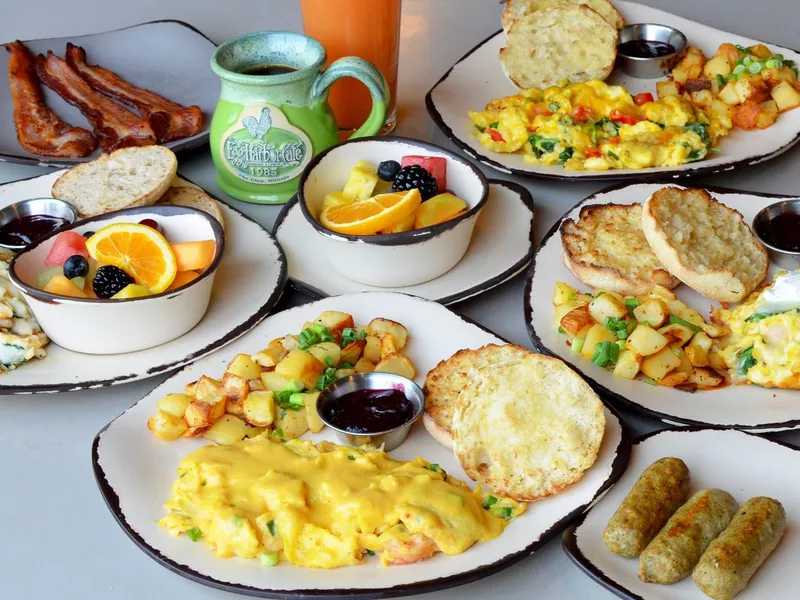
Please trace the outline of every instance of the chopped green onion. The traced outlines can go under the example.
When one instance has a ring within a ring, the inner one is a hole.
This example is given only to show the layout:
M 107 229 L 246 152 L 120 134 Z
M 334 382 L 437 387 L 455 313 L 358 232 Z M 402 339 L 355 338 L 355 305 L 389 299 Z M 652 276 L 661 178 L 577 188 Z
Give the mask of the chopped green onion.
M 271 536 L 275 537 L 277 534 L 277 530 L 276 525 L 274 520 L 269 520 L 266 525 L 269 532 Z
M 716 74 L 716 81 L 719 87 L 723 87 L 725 85 L 725 81 L 724 77 L 720 74 Z
M 295 393 L 290 396 L 289 401 L 289 405 L 294 408 L 298 409 L 303 408 L 305 404 L 304 399 L 305 401 L 306 394 L 300 393 Z
M 759 62 L 753 62 L 749 65 L 748 70 L 751 74 L 755 74 L 759 73 L 762 69 L 762 64 Z
M 779 54 L 773 54 L 771 58 L 777 61 L 782 61 L 784 60 L 784 56 L 783 55 L 778 53 Z
M 326 366 L 330 367 L 334 366 L 332 357 L 330 356 L 326 356 L 325 358 L 325 362 Z
M 628 335 L 628 323 L 621 319 L 614 317 L 606 317 L 604 324 L 606 328 L 617 336 L 621 340 L 627 339 Z
M 753 63 L 753 59 L 752 56 L 745 56 L 743 59 L 742 64 L 747 67 L 748 67 Z
M 279 554 L 276 552 L 262 552 L 259 556 L 260 563 L 266 567 L 271 567 L 275 566 L 279 564 Z
M 742 64 L 740 64 L 735 67 L 732 72 L 733 75 L 736 76 L 740 75 L 746 71 L 748 69 Z
M 610 157 L 616 160 L 619 160 L 619 156 L 613 152 L 608 150 L 607 155 Z
M 571 350 L 576 353 L 580 353 L 581 352 L 584 345 L 584 340 L 580 339 L 575 339 L 572 343 Z
M 736 49 L 743 53 L 747 55 L 751 55 L 752 51 L 749 49 L 740 45 L 735 45 Z
M 708 152 L 714 153 L 718 153 L 722 152 L 722 149 L 717 147 L 713 147 L 715 148 L 710 148 L 709 147 Z
M 633 315 L 633 311 L 636 307 L 640 305 L 640 300 L 637 298 L 628 298 L 624 301 L 626 308 L 627 306 L 628 311 L 631 316 Z
M 484 509 L 488 509 L 492 506 L 498 502 L 498 500 L 496 496 L 490 495 L 485 499 L 483 503 L 483 507 Z
M 566 332 L 563 327 L 559 326 L 558 329 L 558 333 L 561 334 L 565 334 Z
M 615 363 L 618 357 L 620 348 L 614 343 L 606 341 L 595 344 L 595 353 L 591 359 L 594 364 L 604 368 L 610 364 Z
M 572 157 L 574 153 L 574 147 L 568 147 L 562 151 L 559 155 L 558 159 L 559 163 L 564 163 Z
M 598 291 L 595 295 L 594 297 L 597 298 L 606 293 L 605 291 Z
M 499 125 L 499 121 L 495 121 L 495 122 L 489 124 L 489 128 L 496 129 Z
M 551 112 L 557 112 L 561 107 L 560 103 L 554 102 L 549 102 L 547 106 L 548 110 Z
M 437 473 L 441 471 L 440 467 L 438 464 L 434 463 L 432 464 L 430 464 L 427 468 L 432 471 Z
M 757 360 L 752 356 L 753 348 L 752 346 L 743 351 L 739 356 L 737 368 L 739 374 L 744 375 L 757 363 Z
M 768 59 L 765 63 L 765 66 L 770 69 L 775 68 L 778 61 L 775 61 L 777 60 L 771 58 L 772 59 Z
M 511 518 L 512 514 L 512 510 L 510 507 L 497 506 L 490 508 L 490 513 L 494 516 L 498 518 L 502 518 L 507 519 Z
M 671 314 L 669 318 L 669 324 L 677 324 L 685 327 L 690 329 L 695 333 L 699 333 L 702 329 L 702 328 L 676 316 Z
M 653 386 L 657 386 L 657 383 L 654 381 L 650 379 L 643 379 L 643 381 L 649 385 Z
M 481 133 L 485 132 L 486 128 L 478 125 L 475 125 L 475 128 Z
M 350 454 L 349 456 L 348 454 L 348 459 L 352 461 L 356 460 L 354 455 Z
M 616 344 L 620 349 L 621 350 L 626 349 L 626 343 L 625 339 L 621 339 L 617 341 Z
M 568 295 L 568 301 L 572 301 L 576 300 L 577 296 L 577 294 L 573 292 Z
M 370 549 L 365 549 L 365 552 L 370 556 L 375 556 L 375 552 Z
M 358 339 L 358 330 L 351 328 L 345 328 L 342 332 L 341 347 L 345 347 Z
M 283 432 L 281 428 L 276 428 L 270 435 L 271 437 L 275 437 L 279 439 L 279 440 L 283 442 L 284 436 Z
M 202 531 L 197 527 L 193 527 L 185 531 L 187 535 L 192 542 L 198 541 L 202 536 Z

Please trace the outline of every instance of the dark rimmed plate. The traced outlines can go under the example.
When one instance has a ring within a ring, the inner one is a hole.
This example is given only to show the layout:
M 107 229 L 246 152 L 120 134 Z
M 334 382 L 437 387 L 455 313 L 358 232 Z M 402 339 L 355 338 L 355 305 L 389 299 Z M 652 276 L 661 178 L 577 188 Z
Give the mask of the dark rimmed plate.
M 151 90 L 179 104 L 200 106 L 205 116 L 205 129 L 197 135 L 163 144 L 176 152 L 187 150 L 208 144 L 211 118 L 218 100 L 220 87 L 219 80 L 209 66 L 210 56 L 216 46 L 210 39 L 189 24 L 176 20 L 162 20 L 137 25 L 113 31 L 87 35 L 24 41 L 25 45 L 35 54 L 46 54 L 49 49 L 63 58 L 67 42 L 84 47 L 90 64 L 98 64 L 115 72 L 134 85 Z M 0 79 L 0 161 L 4 161 L 52 166 L 70 166 L 95 159 L 101 154 L 99 149 L 89 156 L 75 159 L 39 156 L 23 150 L 18 144 L 13 119 L 13 104 L 11 100 L 7 73 L 8 55 L 3 49 L 0 53 L 0 69 L 4 75 Z M 70 124 L 92 130 L 80 112 L 47 87 L 42 85 L 48 106 Z
M 796 598 L 800 580 L 796 559 L 800 551 L 800 537 L 796 534 L 800 521 L 800 487 L 790 473 L 796 473 L 800 467 L 800 448 L 743 432 L 714 428 L 687 427 L 657 431 L 638 438 L 634 443 L 630 464 L 625 474 L 611 490 L 579 520 L 565 530 L 562 537 L 562 545 L 571 561 L 596 582 L 619 597 L 628 600 L 709 600 L 696 586 L 691 577 L 669 586 L 641 582 L 637 576 L 638 560 L 623 558 L 609 552 L 604 546 L 602 537 L 606 524 L 646 467 L 662 457 L 672 456 L 680 458 L 688 465 L 692 479 L 692 492 L 705 488 L 717 488 L 727 490 L 740 504 L 755 496 L 769 496 L 781 502 L 787 513 L 787 531 L 777 548 L 756 573 L 746 589 L 737 596 L 737 600 L 788 600 Z
M 582 206 L 602 204 L 631 204 L 644 201 L 655 191 L 664 186 L 657 184 L 620 184 L 608 188 L 583 200 L 560 219 L 545 236 L 535 254 L 529 269 L 525 292 L 525 318 L 530 338 L 540 352 L 561 358 L 581 374 L 602 395 L 628 408 L 660 420 L 667 424 L 708 425 L 764 432 L 800 429 L 800 390 L 768 389 L 753 385 L 733 386 L 691 394 L 674 388 L 659 386 L 654 387 L 638 380 L 631 381 L 620 378 L 573 353 L 566 344 L 566 336 L 559 334 L 554 319 L 552 296 L 555 283 L 562 280 L 580 291 L 589 291 L 563 264 L 560 225 L 567 218 L 577 218 Z M 716 199 L 741 213 L 748 224 L 763 207 L 788 197 L 705 186 Z M 707 318 L 713 303 L 685 285 L 673 290 L 681 300 Z M 771 265 L 769 280 L 779 269 Z
M 220 203 L 225 218 L 226 246 L 222 261 L 217 270 L 208 311 L 201 322 L 190 331 L 174 341 L 142 351 L 120 355 L 87 355 L 67 350 L 52 343 L 46 347 L 47 355 L 44 359 L 35 359 L 0 377 L 0 394 L 49 393 L 103 387 L 142 379 L 170 371 L 190 363 L 218 349 L 246 332 L 262 320 L 279 300 L 287 280 L 286 258 L 278 243 L 267 230 L 244 214 L 217 199 Z M 45 175 L 0 185 L 0 207 L 27 198 L 48 196 L 54 182 L 64 171 L 56 171 Z
M 498 31 L 468 52 L 436 83 L 426 96 L 426 104 L 429 114 L 442 131 L 469 156 L 499 171 L 524 177 L 543 178 L 571 181 L 620 180 L 652 181 L 667 177 L 676 178 L 721 172 L 760 163 L 784 152 L 800 140 L 800 110 L 783 113 L 776 124 L 766 130 L 752 131 L 735 130 L 720 143 L 721 151 L 703 160 L 675 167 L 663 167 L 633 170 L 585 171 L 565 171 L 561 166 L 545 166 L 526 163 L 521 154 L 491 153 L 475 137 L 468 111 L 481 111 L 490 100 L 519 93 L 502 72 L 498 54 L 505 42 L 505 33 Z M 727 33 L 651 7 L 623 0 L 617 0 L 615 5 L 628 23 L 659 23 L 677 28 L 687 36 L 690 45 L 698 46 L 710 57 L 723 42 L 747 46 L 762 42 Z M 655 93 L 655 80 L 635 79 L 615 70 L 608 80 L 608 84 L 623 85 L 633 94 L 644 92 Z M 772 44 L 766 44 L 774 51 L 782 53 L 788 59 L 800 61 L 799 52 Z
M 534 251 L 533 232 L 534 202 L 529 192 L 519 184 L 498 180 L 489 180 L 489 199 L 478 219 L 467 253 L 452 270 L 435 279 L 418 285 L 401 288 L 395 290 L 438 302 L 447 305 L 462 301 L 499 286 L 523 271 L 529 263 Z M 345 278 L 332 269 L 308 240 L 315 233 L 302 214 L 296 196 L 283 207 L 272 230 L 287 255 L 290 285 L 302 292 L 318 298 L 347 293 L 381 290 Z
M 388 292 L 368 292 L 327 298 L 277 313 L 223 350 L 209 356 L 173 376 L 103 429 L 94 440 L 92 458 L 98 486 L 117 522 L 137 546 L 163 566 L 195 582 L 236 593 L 269 598 L 385 598 L 418 594 L 461 585 L 500 571 L 531 554 L 583 512 L 619 478 L 627 466 L 631 441 L 626 427 L 614 409 L 605 409 L 607 424 L 604 441 L 595 464 L 578 483 L 558 495 L 533 504 L 524 514 L 512 521 L 503 535 L 491 542 L 480 543 L 458 556 L 435 555 L 432 559 L 403 567 L 384 568 L 375 557 L 360 565 L 332 570 L 302 569 L 285 562 L 266 571 L 256 560 L 225 560 L 217 558 L 202 544 L 192 544 L 185 536 L 173 537 L 157 526 L 182 456 L 208 442 L 203 439 L 184 439 L 171 443 L 160 442 L 147 429 L 146 422 L 163 394 L 183 390 L 184 385 L 204 373 L 221 373 L 232 356 L 262 348 L 269 340 L 300 328 L 324 310 L 340 310 L 352 313 L 357 323 L 367 322 L 378 314 L 405 324 L 411 333 L 406 350 L 418 368 L 417 383 L 421 383 L 429 369 L 459 349 L 504 342 L 498 336 L 436 303 L 403 294 Z M 452 451 L 436 443 L 419 422 L 414 425 L 408 439 L 391 455 L 405 461 L 421 455 L 461 479 L 467 480 Z M 324 430 L 320 434 L 303 436 L 318 441 L 331 435 Z M 434 327 L 438 335 L 423 335 Z

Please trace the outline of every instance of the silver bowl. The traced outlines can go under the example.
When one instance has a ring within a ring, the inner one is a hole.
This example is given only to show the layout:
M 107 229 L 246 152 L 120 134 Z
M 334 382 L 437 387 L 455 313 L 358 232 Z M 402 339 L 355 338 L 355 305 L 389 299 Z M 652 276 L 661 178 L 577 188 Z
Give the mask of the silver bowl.
M 800 252 L 787 250 L 776 247 L 764 240 L 764 233 L 771 220 L 782 214 L 791 213 L 800 215 L 800 200 L 786 200 L 769 205 L 760 211 L 753 220 L 753 230 L 763 245 L 767 248 L 770 260 L 782 269 L 791 270 L 800 269 Z
M 66 219 L 68 225 L 74 223 L 78 216 L 74 208 L 66 202 L 52 198 L 34 198 L 15 203 L 7 206 L 0 210 L 0 228 L 17 218 L 35 215 L 44 215 Z M 15 251 L 20 251 L 26 248 L 30 244 L 13 245 L 0 243 L 0 247 Z M 32 243 L 37 240 L 32 240 Z
M 420 387 L 413 381 L 402 376 L 389 373 L 371 372 L 355 374 L 338 379 L 322 391 L 317 400 L 317 411 L 323 423 L 337 434 L 335 436 L 339 444 L 357 447 L 366 444 L 376 447 L 383 446 L 385 451 L 390 451 L 401 445 L 407 436 L 413 423 L 421 416 L 424 409 L 424 395 Z M 325 409 L 328 404 L 351 392 L 367 389 L 380 390 L 397 388 L 402 385 L 402 390 L 415 409 L 411 419 L 401 426 L 385 431 L 361 434 L 351 433 L 336 427 L 325 419 Z
M 626 74 L 636 78 L 645 79 L 659 78 L 670 73 L 680 54 L 687 47 L 687 37 L 677 29 L 664 25 L 648 23 L 627 25 L 619 33 L 618 44 L 636 40 L 654 41 L 666 43 L 674 48 L 675 52 L 659 57 L 647 58 L 628 56 L 618 51 L 616 64 Z

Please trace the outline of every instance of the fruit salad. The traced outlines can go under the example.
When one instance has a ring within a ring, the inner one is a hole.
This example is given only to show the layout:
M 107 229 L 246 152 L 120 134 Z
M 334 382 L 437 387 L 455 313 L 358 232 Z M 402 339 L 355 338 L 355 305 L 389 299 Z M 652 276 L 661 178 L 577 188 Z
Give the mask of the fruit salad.
M 193 281 L 212 263 L 216 250 L 216 242 L 211 240 L 171 243 L 165 238 L 158 223 L 152 219 L 146 219 L 138 223 L 112 223 L 95 232 L 87 232 L 82 235 L 71 230 L 57 235 L 37 279 L 36 287 L 48 293 L 75 298 L 128 299 L 148 296 L 179 288 Z
M 401 233 L 432 226 L 449 220 L 465 212 L 468 207 L 464 200 L 447 191 L 447 159 L 442 157 L 406 156 L 399 162 L 392 160 L 384 161 L 377 166 L 367 161 L 359 161 L 351 171 L 343 189 L 327 194 L 320 209 L 319 221 L 325 228 L 338 233 L 353 235 L 369 235 Z

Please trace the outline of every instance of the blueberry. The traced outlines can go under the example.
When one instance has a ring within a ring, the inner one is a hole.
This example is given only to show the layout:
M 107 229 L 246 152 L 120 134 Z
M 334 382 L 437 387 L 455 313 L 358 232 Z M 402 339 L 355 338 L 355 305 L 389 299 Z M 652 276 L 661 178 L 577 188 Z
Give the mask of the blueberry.
M 378 169 L 378 176 L 384 181 L 390 182 L 394 180 L 395 177 L 402 167 L 397 161 L 391 160 L 380 162 Z
M 64 276 L 68 279 L 72 279 L 76 277 L 84 277 L 88 274 L 89 266 L 87 259 L 80 255 L 73 255 L 64 262 L 63 269 Z

